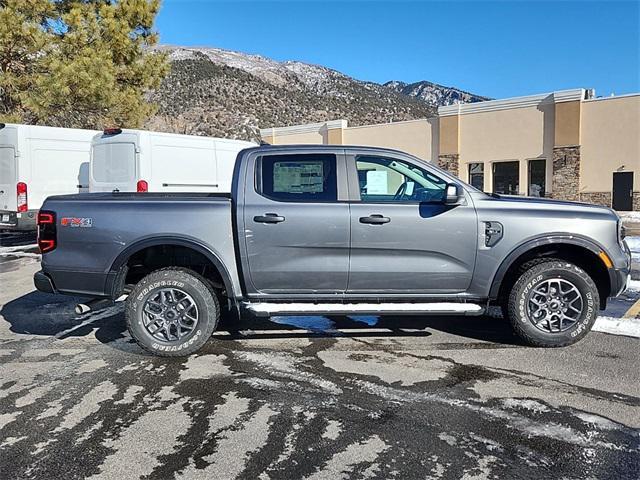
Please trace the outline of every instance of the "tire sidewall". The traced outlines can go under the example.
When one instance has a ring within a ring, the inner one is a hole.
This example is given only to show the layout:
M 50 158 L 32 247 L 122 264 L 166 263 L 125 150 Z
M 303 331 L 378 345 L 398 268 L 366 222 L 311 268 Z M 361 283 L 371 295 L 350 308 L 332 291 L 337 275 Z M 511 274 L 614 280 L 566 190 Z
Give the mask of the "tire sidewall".
M 199 349 L 209 338 L 215 329 L 219 315 L 219 310 L 216 298 L 202 281 L 188 272 L 175 270 L 153 272 L 136 284 L 127 301 L 126 309 L 127 323 L 131 335 L 143 348 L 157 355 L 186 355 Z M 191 296 L 198 308 L 198 322 L 194 331 L 179 342 L 162 341 L 152 336 L 147 330 L 144 324 L 143 309 L 146 301 L 160 290 L 166 288 L 175 288 L 183 291 Z
M 599 298 L 596 286 L 584 271 L 572 264 L 556 262 L 552 264 L 542 264 L 532 268 L 523 274 L 514 287 L 510 304 L 510 314 L 512 323 L 515 329 L 523 333 L 527 340 L 532 340 L 536 343 L 552 345 L 564 345 L 574 343 L 586 335 L 591 329 L 597 317 L 599 305 Z M 553 333 L 545 332 L 536 327 L 530 319 L 527 313 L 528 296 L 532 289 L 544 281 L 553 278 L 559 278 L 569 281 L 579 290 L 583 300 L 583 310 L 576 323 L 568 329 L 562 332 Z

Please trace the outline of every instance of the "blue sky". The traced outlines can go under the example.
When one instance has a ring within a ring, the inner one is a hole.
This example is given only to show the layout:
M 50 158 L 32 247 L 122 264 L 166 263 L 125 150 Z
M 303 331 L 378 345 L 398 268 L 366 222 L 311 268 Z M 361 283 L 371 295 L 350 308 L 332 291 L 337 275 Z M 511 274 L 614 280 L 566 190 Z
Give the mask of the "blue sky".
M 276 2 L 268 1 L 164 0 L 157 22 L 161 43 L 188 46 L 211 46 L 259 54 L 278 60 L 297 60 L 324 65 L 360 79 L 381 82 L 394 79 L 409 82 L 427 80 L 496 98 L 524 95 L 578 87 L 595 88 L 598 95 L 622 94 L 640 91 L 640 2 L 555 1 L 438 2 L 434 1 L 315 1 Z

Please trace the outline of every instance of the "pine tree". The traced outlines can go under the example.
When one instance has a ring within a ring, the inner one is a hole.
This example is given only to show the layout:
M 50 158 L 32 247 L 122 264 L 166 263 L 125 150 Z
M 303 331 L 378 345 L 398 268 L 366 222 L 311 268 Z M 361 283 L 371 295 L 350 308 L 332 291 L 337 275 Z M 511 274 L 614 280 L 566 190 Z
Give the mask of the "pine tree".
M 0 116 L 10 120 L 69 127 L 99 128 L 109 125 L 139 127 L 156 109 L 146 98 L 147 92 L 158 87 L 169 69 L 165 56 L 148 48 L 157 43 L 157 35 L 153 30 L 153 23 L 159 8 L 159 0 L 0 0 L 0 97 L 2 101 Z M 16 53 L 14 45 L 21 45 L 20 51 Z

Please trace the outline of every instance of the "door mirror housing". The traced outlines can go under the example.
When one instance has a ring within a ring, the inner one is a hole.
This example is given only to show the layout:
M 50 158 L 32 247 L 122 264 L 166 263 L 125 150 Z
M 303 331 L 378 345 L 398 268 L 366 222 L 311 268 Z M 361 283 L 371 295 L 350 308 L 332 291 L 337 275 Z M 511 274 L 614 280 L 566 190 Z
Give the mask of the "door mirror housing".
M 457 184 L 451 183 L 446 186 L 444 202 L 446 204 L 455 204 L 459 202 L 460 198 L 460 188 Z

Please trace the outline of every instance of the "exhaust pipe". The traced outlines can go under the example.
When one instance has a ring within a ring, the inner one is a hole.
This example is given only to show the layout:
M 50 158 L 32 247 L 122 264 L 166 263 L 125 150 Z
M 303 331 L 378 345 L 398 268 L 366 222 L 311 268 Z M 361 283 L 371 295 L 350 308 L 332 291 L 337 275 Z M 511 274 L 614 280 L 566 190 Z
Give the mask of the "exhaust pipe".
M 104 308 L 113 304 L 113 300 L 109 299 L 93 299 L 84 303 L 80 303 L 75 306 L 75 314 L 82 315 L 92 311 L 98 310 Z

